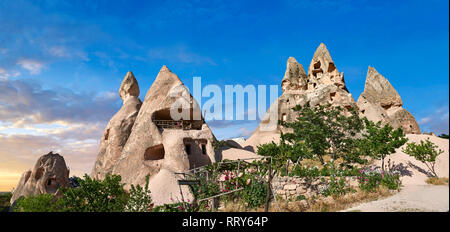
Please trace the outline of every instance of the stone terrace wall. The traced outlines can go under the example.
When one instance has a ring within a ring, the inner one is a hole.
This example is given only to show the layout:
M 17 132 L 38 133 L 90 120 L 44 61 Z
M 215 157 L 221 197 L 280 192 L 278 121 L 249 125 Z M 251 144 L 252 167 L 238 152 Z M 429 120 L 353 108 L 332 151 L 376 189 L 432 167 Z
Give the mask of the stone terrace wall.
M 302 195 L 308 198 L 318 194 L 322 191 L 328 188 L 330 177 L 319 177 L 313 178 L 309 180 L 303 177 L 290 177 L 286 176 L 282 177 L 278 176 L 273 178 L 272 182 L 273 190 L 275 194 L 280 196 L 284 199 L 291 199 L 295 200 L 298 196 Z M 354 188 L 358 186 L 358 182 L 357 177 L 343 177 L 346 178 L 346 183 L 347 187 L 352 187 Z

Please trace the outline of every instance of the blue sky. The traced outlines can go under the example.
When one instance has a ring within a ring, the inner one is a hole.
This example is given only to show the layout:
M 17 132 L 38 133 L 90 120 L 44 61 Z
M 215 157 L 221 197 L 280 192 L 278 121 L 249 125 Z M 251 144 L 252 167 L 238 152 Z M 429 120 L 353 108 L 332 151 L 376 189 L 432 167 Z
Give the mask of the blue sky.
M 142 100 L 162 65 L 167 65 L 188 86 L 192 86 L 192 76 L 202 76 L 202 84 L 216 84 L 220 86 L 227 84 L 280 84 L 289 56 L 294 57 L 307 68 L 318 45 L 322 42 L 326 44 L 339 71 L 344 73 L 347 87 L 356 100 L 362 91 L 368 66 L 372 66 L 390 81 L 402 97 L 404 107 L 414 115 L 424 131 L 432 130 L 438 133 L 448 133 L 449 47 L 448 1 L 330 1 L 322 0 L 265 2 L 261 1 L 107 1 L 0 1 L 0 145 L 0 159 L 11 159 L 12 144 L 17 144 L 20 154 L 15 157 L 18 166 L 0 167 L 0 173 L 20 169 L 21 164 L 44 153 L 35 149 L 30 151 L 19 145 L 39 141 L 44 150 L 54 149 L 67 152 L 73 161 L 75 170 L 87 170 L 83 162 L 95 159 L 98 140 L 107 122 L 119 108 L 121 103 L 118 93 L 120 82 L 128 70 L 133 71 L 140 85 Z M 224 138 L 249 135 L 257 126 L 256 122 L 230 122 L 211 125 L 217 137 Z M 83 154 L 75 154 L 69 145 L 84 147 Z

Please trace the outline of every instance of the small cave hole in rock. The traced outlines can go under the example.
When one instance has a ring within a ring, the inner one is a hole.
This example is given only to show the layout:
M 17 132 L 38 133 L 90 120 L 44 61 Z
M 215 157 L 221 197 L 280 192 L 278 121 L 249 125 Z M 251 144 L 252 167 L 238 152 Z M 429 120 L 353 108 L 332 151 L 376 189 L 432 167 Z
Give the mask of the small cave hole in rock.
M 319 69 L 321 66 L 321 62 L 320 61 L 316 61 L 318 62 L 314 63 L 314 69 Z
M 106 134 L 105 132 L 104 140 L 108 140 L 109 136 L 110 129 L 107 129 Z
M 328 72 L 333 72 L 336 68 L 333 62 L 330 62 L 328 68 Z
M 159 145 L 152 146 L 146 149 L 145 153 L 144 154 L 144 160 L 157 160 L 164 159 L 165 152 L 163 144 L 157 144 Z
M 333 101 L 336 95 L 336 92 L 332 92 L 331 94 L 330 92 L 330 97 L 331 101 Z
M 45 183 L 45 189 L 47 193 L 55 193 L 57 190 L 59 186 L 59 185 L 54 178 L 49 178 Z
M 390 104 L 388 105 L 384 105 L 381 107 L 385 110 L 389 110 L 387 109 L 391 108 L 392 105 Z
M 364 114 L 365 112 L 365 110 L 360 110 L 362 111 L 360 112 Z

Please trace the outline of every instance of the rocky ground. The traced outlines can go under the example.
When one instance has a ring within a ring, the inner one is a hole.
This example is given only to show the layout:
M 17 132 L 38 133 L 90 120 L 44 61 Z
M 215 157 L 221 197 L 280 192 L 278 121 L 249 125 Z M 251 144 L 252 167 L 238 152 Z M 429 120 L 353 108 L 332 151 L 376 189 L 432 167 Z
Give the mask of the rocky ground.
M 416 185 L 404 186 L 398 194 L 387 198 L 358 205 L 342 211 L 344 212 L 445 212 L 449 211 L 449 186 L 442 186 L 430 185 L 424 184 L 426 185 Z

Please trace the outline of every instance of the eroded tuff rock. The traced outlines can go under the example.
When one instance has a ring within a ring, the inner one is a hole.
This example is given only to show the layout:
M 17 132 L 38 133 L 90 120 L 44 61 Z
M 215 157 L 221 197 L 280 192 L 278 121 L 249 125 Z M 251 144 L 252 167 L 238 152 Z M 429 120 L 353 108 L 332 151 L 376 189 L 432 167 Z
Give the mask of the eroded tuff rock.
M 309 104 L 310 106 L 323 105 L 329 103 L 333 106 L 339 106 L 343 108 L 346 115 L 351 107 L 357 109 L 355 101 L 352 96 L 348 91 L 345 84 L 343 73 L 339 73 L 325 45 L 321 43 L 314 54 L 309 67 L 308 75 L 300 64 L 291 56 L 288 60 L 285 75 L 282 80 L 282 87 L 283 93 L 278 99 L 270 108 L 258 127 L 243 145 L 243 147 L 249 150 L 255 151 L 258 145 L 273 141 L 278 142 L 282 128 L 278 126 L 275 128 L 271 129 L 269 115 L 274 112 L 278 116 L 277 120 L 292 122 L 297 118 L 297 113 L 291 109 L 297 105 L 304 105 Z
M 360 96 L 357 102 L 357 104 L 362 115 L 375 122 L 380 121 L 384 124 L 388 123 L 395 128 L 402 128 L 405 133 L 420 134 L 420 129 L 413 115 L 403 108 L 403 103 L 400 96 L 387 79 L 377 72 L 375 68 L 369 67 L 366 79 L 364 91 Z
M 139 99 L 139 85 L 132 72 L 128 72 L 123 80 L 119 90 L 119 94 L 123 101 L 123 104 L 121 108 L 112 118 L 105 129 L 101 139 L 99 152 L 91 174 L 91 178 L 103 179 L 107 173 L 111 173 L 113 167 L 117 162 L 124 146 L 128 139 L 142 103 Z
M 155 186 L 163 184 L 164 180 L 171 183 L 177 180 L 172 178 L 183 178 L 174 174 L 174 173 L 205 165 L 215 161 L 215 154 L 212 144 L 214 136 L 202 117 L 200 108 L 180 79 L 165 66 L 163 66 L 151 87 L 148 91 L 137 116 L 128 138 L 122 150 L 120 157 L 113 165 L 113 173 L 121 175 L 127 189 L 131 184 L 144 186 L 146 176 L 150 174 L 150 186 Z M 155 201 L 161 203 L 171 203 L 169 193 L 172 194 L 172 199 L 179 198 L 179 188 L 178 186 L 164 190 L 163 194 L 161 188 L 150 188 Z M 163 169 L 164 173 L 158 174 Z
M 33 195 L 34 196 L 47 193 L 54 194 L 55 196 L 60 194 L 58 188 L 63 187 L 69 187 L 69 170 L 67 167 L 64 158 L 60 155 L 51 152 L 47 154 L 40 157 L 37 161 L 33 169 L 27 171 L 23 173 L 16 188 L 13 193 L 10 203 L 13 204 L 19 197 L 23 196 L 25 197 Z
M 287 66 L 284 77 L 283 78 L 281 83 L 281 87 L 283 92 L 291 90 L 306 90 L 307 88 L 307 84 L 306 80 L 307 78 L 306 73 L 302 65 L 299 63 L 297 61 L 294 57 L 290 57 L 287 62 Z
M 334 63 L 328 50 L 325 45 L 321 43 L 314 53 L 313 58 L 308 69 L 308 81 L 309 89 L 313 89 L 317 87 L 322 84 L 329 85 L 335 85 L 347 92 L 343 73 L 339 73 Z

